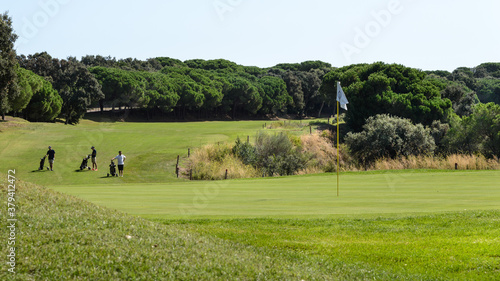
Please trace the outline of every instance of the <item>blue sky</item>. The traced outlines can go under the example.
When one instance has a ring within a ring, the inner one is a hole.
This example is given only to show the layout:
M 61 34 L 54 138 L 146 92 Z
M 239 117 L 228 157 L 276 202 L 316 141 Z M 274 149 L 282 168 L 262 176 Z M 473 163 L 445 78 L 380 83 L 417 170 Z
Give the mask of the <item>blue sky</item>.
M 485 62 L 500 62 L 500 37 L 497 30 L 500 26 L 500 1 L 490 0 L 376 0 L 372 1 L 300 0 L 175 0 L 111 1 L 101 0 L 21 0 L 3 3 L 1 11 L 8 11 L 14 22 L 14 30 L 20 37 L 16 45 L 17 53 L 26 55 L 46 51 L 54 57 L 63 58 L 70 56 L 80 58 L 85 55 L 109 55 L 118 59 L 130 57 L 141 59 L 164 56 L 185 60 L 198 58 L 203 59 L 225 58 L 239 64 L 267 67 L 286 62 L 293 63 L 308 60 L 322 60 L 338 67 L 355 63 L 370 63 L 378 61 L 401 64 L 425 70 L 443 69 L 451 71 L 461 66 L 473 67 Z

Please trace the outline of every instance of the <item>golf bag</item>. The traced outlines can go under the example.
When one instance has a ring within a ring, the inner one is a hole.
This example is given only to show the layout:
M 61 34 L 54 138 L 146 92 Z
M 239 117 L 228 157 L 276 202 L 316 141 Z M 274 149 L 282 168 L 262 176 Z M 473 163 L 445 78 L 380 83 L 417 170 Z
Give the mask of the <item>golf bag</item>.
M 107 174 L 108 178 L 111 174 L 112 177 L 117 176 L 119 175 L 116 172 L 116 165 L 115 165 L 113 160 L 111 160 L 111 164 L 109 165 L 110 169 L 110 173 Z
M 80 166 L 80 170 L 88 169 L 89 170 L 92 168 L 88 167 L 88 160 L 90 159 L 90 155 L 86 155 L 88 156 L 84 157 Z
M 44 169 L 44 165 L 46 157 L 45 155 L 44 157 L 42 157 L 40 161 L 40 165 L 38 169 L 38 170 L 42 170 Z M 47 169 L 49 169 L 48 166 Z

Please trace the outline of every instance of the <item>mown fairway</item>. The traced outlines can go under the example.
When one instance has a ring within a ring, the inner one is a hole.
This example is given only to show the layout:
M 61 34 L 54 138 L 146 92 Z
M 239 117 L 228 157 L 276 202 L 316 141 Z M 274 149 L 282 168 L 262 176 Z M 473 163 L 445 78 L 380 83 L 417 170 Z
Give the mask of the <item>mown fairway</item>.
M 17 127 L 9 127 L 1 123 L 0 146 L 0 157 L 5 160 L 0 162 L 0 171 L 15 169 L 23 180 L 48 186 L 63 185 L 109 183 L 104 178 L 109 171 L 110 159 L 117 155 L 120 149 L 127 156 L 126 169 L 126 176 L 122 179 L 115 179 L 115 183 L 133 182 L 140 183 L 176 181 L 175 176 L 175 164 L 177 156 L 186 157 L 189 148 L 196 148 L 208 143 L 227 142 L 233 143 L 238 135 L 243 139 L 248 135 L 253 136 L 257 131 L 262 129 L 265 121 L 231 122 L 160 123 L 102 123 L 85 120 L 76 126 L 58 124 L 36 123 L 19 123 Z M 96 147 L 98 155 L 99 172 L 90 171 L 78 172 L 83 157 L 91 153 L 91 145 Z M 45 155 L 50 144 L 56 152 L 56 160 L 53 173 L 37 171 L 41 157 Z

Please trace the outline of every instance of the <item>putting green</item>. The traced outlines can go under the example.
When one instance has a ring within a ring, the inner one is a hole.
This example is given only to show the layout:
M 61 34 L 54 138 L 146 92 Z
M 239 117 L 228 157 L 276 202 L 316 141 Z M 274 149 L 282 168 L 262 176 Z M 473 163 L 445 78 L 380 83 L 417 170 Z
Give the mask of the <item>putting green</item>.
M 341 175 L 340 196 L 337 198 L 336 175 L 327 174 L 264 179 L 233 180 L 212 182 L 183 182 L 163 184 L 129 184 L 113 185 L 111 177 L 108 184 L 72 186 L 58 186 L 53 189 L 79 197 L 97 204 L 135 215 L 151 218 L 167 218 L 178 219 L 210 218 L 291 217 L 322 217 L 334 215 L 356 215 L 403 214 L 427 212 L 442 212 L 481 209 L 497 209 L 500 205 L 500 171 L 408 171 L 402 172 L 390 172 L 348 173 Z

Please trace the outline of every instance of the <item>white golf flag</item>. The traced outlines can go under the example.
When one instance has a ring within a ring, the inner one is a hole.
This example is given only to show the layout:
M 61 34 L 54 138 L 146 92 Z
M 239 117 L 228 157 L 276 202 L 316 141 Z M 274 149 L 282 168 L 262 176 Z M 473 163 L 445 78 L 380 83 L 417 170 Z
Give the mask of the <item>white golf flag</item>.
M 349 103 L 344 92 L 343 91 L 341 87 L 340 82 L 337 82 L 337 98 L 336 100 L 340 103 L 340 107 L 346 110 L 347 110 L 347 104 Z

